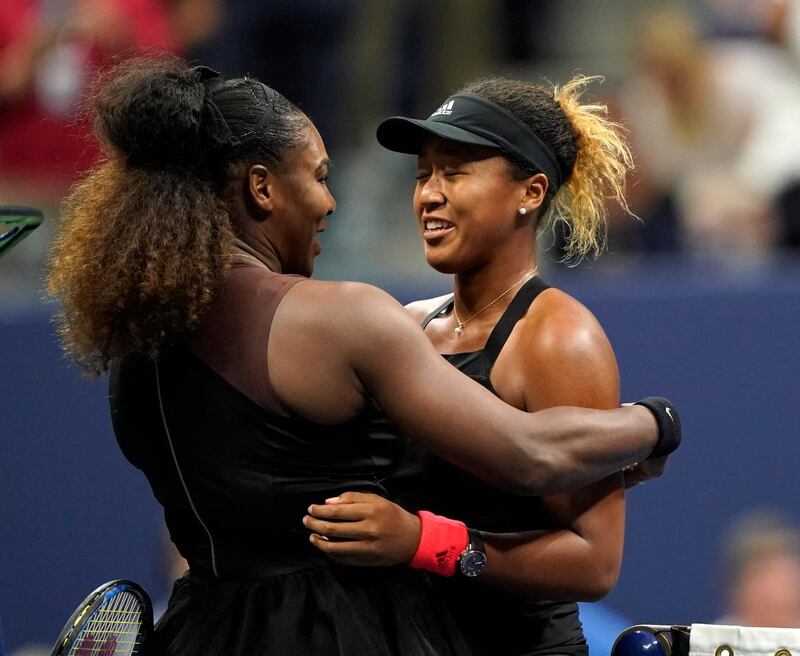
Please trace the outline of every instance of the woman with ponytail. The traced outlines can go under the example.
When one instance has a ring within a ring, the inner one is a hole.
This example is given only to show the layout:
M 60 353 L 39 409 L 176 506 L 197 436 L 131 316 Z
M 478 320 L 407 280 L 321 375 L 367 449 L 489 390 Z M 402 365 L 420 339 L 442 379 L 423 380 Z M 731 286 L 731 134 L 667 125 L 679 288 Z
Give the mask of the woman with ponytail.
M 537 236 L 557 222 L 566 226 L 566 256 L 573 259 L 599 254 L 605 239 L 605 200 L 611 197 L 626 209 L 623 182 L 633 162 L 619 128 L 605 118 L 605 107 L 584 103 L 580 97 L 590 79 L 581 77 L 554 89 L 516 80 L 494 78 L 473 82 L 446 100 L 427 121 L 393 117 L 378 126 L 378 141 L 391 150 L 419 155 L 414 205 L 428 263 L 441 273 L 454 274 L 454 294 L 411 304 L 408 308 L 443 357 L 512 406 L 532 413 L 558 404 L 608 409 L 619 405 L 619 379 L 614 353 L 599 323 L 579 301 L 543 283 L 537 269 Z M 410 444 L 402 465 L 387 478 L 387 487 L 404 509 L 369 495 L 342 495 L 335 503 L 313 506 L 312 531 L 351 543 L 318 542 L 319 547 L 341 562 L 356 564 L 409 562 L 440 575 L 436 579 L 463 632 L 477 653 L 490 655 L 551 654 L 582 656 L 588 653 L 574 601 L 600 599 L 612 589 L 620 569 L 624 527 L 624 483 L 621 471 L 589 486 L 555 495 L 530 498 L 496 491 L 431 454 L 422 446 Z M 369 539 L 356 539 L 347 524 L 328 525 L 329 518 L 361 520 L 359 512 L 345 510 L 349 504 L 372 518 L 373 531 Z M 425 556 L 427 552 L 441 554 L 449 547 L 458 554 L 450 568 Z M 373 553 L 387 554 L 377 562 Z
M 51 263 L 49 289 L 61 302 L 60 330 L 68 352 L 91 372 L 110 371 L 110 404 L 115 435 L 128 461 L 143 471 L 164 511 L 171 538 L 191 568 L 176 584 L 168 608 L 155 632 L 148 654 L 227 656 L 326 654 L 466 654 L 470 651 L 425 573 L 408 568 L 358 569 L 337 566 L 312 546 L 300 520 L 311 502 L 350 490 L 386 495 L 382 481 L 397 462 L 403 446 L 401 439 L 369 430 L 376 405 L 425 447 L 489 482 L 521 493 L 540 494 L 595 481 L 622 467 L 672 448 L 680 434 L 659 424 L 661 413 L 652 403 L 604 412 L 563 407 L 531 415 L 511 408 L 440 359 L 410 316 L 386 294 L 366 285 L 308 280 L 321 247 L 315 238 L 336 207 L 327 185 L 328 157 L 321 138 L 310 119 L 276 91 L 251 78 L 225 79 L 212 70 L 175 61 L 146 59 L 125 63 L 102 79 L 94 96 L 95 130 L 108 156 L 68 196 Z

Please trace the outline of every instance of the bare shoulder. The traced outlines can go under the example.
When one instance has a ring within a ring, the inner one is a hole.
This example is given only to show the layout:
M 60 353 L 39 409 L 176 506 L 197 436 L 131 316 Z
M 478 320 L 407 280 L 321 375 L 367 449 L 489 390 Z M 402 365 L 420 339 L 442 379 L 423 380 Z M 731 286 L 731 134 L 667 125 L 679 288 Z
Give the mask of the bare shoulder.
M 287 294 L 287 299 L 291 298 L 306 307 L 309 312 L 321 312 L 328 313 L 335 308 L 341 315 L 351 311 L 356 311 L 360 313 L 376 303 L 399 307 L 398 301 L 382 289 L 366 283 L 347 281 L 331 281 L 305 280 L 293 287 Z
M 492 374 L 492 380 L 501 396 L 530 411 L 558 405 L 570 405 L 601 408 L 618 406 L 619 374 L 614 353 L 604 331 L 592 313 L 576 299 L 558 289 L 547 289 L 535 299 L 525 317 L 519 321 L 499 356 Z
M 559 345 L 563 348 L 579 347 L 584 344 L 599 339 L 607 340 L 605 332 L 597 319 L 588 308 L 575 298 L 560 290 L 551 288 L 541 293 L 532 304 L 523 324 L 527 334 L 543 345 L 555 346 Z
M 397 300 L 384 290 L 365 283 L 345 281 L 326 281 L 306 280 L 294 286 L 288 293 L 276 312 L 294 326 L 301 326 L 303 331 L 312 331 L 317 334 L 351 340 L 375 330 L 381 331 L 384 326 L 394 326 L 411 321 Z
M 551 355 L 557 357 L 578 358 L 601 354 L 611 349 L 610 344 L 604 330 L 591 311 L 576 299 L 563 291 L 552 288 L 543 292 L 534 300 L 524 320 L 520 323 L 521 339 L 525 346 L 525 351 L 532 350 L 541 355 Z
M 428 315 L 447 300 L 453 294 L 446 294 L 432 298 L 415 301 L 410 303 L 405 306 L 406 311 L 418 322 L 422 322 Z

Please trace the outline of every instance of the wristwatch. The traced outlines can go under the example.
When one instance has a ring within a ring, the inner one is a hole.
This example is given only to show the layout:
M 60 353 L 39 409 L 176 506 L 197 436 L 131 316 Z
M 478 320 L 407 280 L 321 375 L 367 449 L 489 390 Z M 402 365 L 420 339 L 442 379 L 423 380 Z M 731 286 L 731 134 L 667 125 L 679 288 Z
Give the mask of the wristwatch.
M 472 578 L 478 576 L 484 569 L 487 561 L 484 544 L 479 532 L 473 529 L 468 529 L 469 543 L 466 548 L 459 557 L 458 564 L 460 570 L 463 575 Z

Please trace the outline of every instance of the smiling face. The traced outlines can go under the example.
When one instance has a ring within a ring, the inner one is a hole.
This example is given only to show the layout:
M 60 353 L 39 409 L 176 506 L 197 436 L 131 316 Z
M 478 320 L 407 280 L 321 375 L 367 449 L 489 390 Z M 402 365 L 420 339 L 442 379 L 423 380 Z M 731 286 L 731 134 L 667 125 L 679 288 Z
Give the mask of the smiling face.
M 309 122 L 306 129 L 305 145 L 286 152 L 282 160 L 272 173 L 273 178 L 269 185 L 272 217 L 266 221 L 279 256 L 284 273 L 289 273 L 310 276 L 313 270 L 314 258 L 322 251 L 316 235 L 324 230 L 327 224 L 326 219 L 336 209 L 336 203 L 327 185 L 329 159 L 322 139 L 315 127 Z
M 484 266 L 495 257 L 503 257 L 522 246 L 521 241 L 531 242 L 536 238 L 531 225 L 533 211 L 541 204 L 530 197 L 530 180 L 514 180 L 509 162 L 492 149 L 455 143 L 430 136 L 425 142 L 418 160 L 417 183 L 414 196 L 414 207 L 423 239 L 426 258 L 430 266 L 443 273 L 459 273 Z M 523 206 L 528 212 L 523 216 L 517 212 Z

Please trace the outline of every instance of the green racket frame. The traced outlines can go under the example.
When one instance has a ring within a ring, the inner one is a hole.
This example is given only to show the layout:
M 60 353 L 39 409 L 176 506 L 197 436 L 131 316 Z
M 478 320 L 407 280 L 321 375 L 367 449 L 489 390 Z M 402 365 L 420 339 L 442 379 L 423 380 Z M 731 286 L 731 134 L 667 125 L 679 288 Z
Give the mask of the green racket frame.
M 39 226 L 44 220 L 43 213 L 39 210 L 31 207 L 19 206 L 0 206 L 0 256 L 17 244 Z

